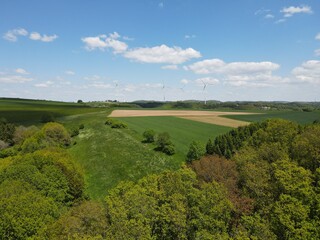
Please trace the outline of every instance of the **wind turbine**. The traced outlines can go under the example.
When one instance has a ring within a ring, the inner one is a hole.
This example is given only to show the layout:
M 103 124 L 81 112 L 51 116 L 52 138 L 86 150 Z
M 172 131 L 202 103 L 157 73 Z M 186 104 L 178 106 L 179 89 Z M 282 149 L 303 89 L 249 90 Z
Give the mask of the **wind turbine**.
M 204 103 L 206 106 L 207 102 L 206 98 L 205 89 L 206 89 L 208 85 L 214 85 L 212 83 L 206 82 L 205 81 L 201 79 L 201 81 L 203 84 L 203 90 L 202 90 L 204 97 Z
M 165 98 L 165 87 L 166 89 L 164 82 L 164 80 L 162 80 L 163 85 L 162 85 L 163 99 L 164 103 L 166 99 Z

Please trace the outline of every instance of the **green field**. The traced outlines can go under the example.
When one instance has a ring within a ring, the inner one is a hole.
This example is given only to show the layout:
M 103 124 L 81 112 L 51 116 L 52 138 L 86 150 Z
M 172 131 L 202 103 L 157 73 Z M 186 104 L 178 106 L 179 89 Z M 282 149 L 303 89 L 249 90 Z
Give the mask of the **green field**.
M 127 117 L 125 118 L 116 118 L 120 120 L 127 123 L 130 129 L 132 129 L 137 133 L 138 139 L 142 140 L 142 133 L 148 129 L 152 129 L 158 133 L 164 132 L 168 132 L 170 135 L 174 144 L 175 144 L 178 156 L 184 158 L 189 148 L 190 143 L 195 140 L 202 142 L 204 145 L 208 140 L 210 138 L 214 138 L 219 135 L 227 132 L 233 128 L 227 127 L 214 125 L 180 118 L 176 117 Z
M 43 115 L 48 114 L 52 115 L 56 119 L 66 116 L 91 112 L 102 111 L 98 108 L 92 108 L 82 104 L 61 102 L 49 101 L 40 100 L 18 99 L 10 99 L 2 98 L 0 101 L 0 118 L 4 118 L 13 123 L 26 125 L 39 124 Z
M 74 140 L 78 143 L 71 147 L 69 151 L 80 165 L 84 168 L 88 187 L 88 193 L 91 198 L 98 199 L 105 197 L 108 191 L 117 185 L 121 180 L 130 180 L 135 181 L 151 173 L 155 173 L 160 172 L 166 169 L 179 169 L 182 161 L 177 161 L 174 157 L 170 157 L 162 153 L 154 151 L 150 145 L 142 143 L 136 139 L 135 134 L 130 128 L 121 130 L 113 129 L 104 124 L 107 116 L 109 112 L 103 112 L 67 117 L 64 120 L 64 124 L 69 128 L 76 126 L 82 123 L 86 126 Z
M 280 111 L 276 112 L 265 112 L 264 114 L 248 115 L 239 115 L 225 116 L 232 119 L 233 119 L 251 122 L 263 121 L 264 120 L 274 118 L 279 118 L 288 120 L 296 122 L 300 124 L 307 124 L 311 123 L 316 120 L 320 120 L 320 112 L 318 111 L 309 112 L 297 111 Z

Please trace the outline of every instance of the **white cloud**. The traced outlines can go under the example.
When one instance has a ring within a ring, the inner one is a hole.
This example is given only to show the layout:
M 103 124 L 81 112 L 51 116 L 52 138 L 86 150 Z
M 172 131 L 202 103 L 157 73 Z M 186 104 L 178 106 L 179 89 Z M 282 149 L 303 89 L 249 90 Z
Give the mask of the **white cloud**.
M 33 40 L 45 42 L 51 42 L 58 38 L 58 36 L 56 34 L 49 36 L 45 34 L 43 35 L 39 34 L 41 33 L 36 32 L 32 32 L 29 37 L 32 41 Z
M 195 82 L 199 85 L 214 85 L 219 83 L 219 80 L 215 78 L 207 77 L 203 78 L 200 78 L 195 80 Z
M 315 38 L 316 40 L 320 40 L 320 33 L 318 33 Z
M 295 14 L 302 13 L 309 14 L 313 13 L 311 7 L 309 6 L 302 6 L 298 7 L 290 6 L 291 7 L 286 7 L 281 10 L 280 12 L 284 14 L 284 17 L 291 17 Z
M 182 79 L 180 82 L 185 85 L 189 83 L 189 80 L 185 79 Z
M 194 34 L 190 35 L 185 35 L 184 38 L 187 39 L 191 39 L 196 38 L 196 35 L 192 35 Z
M 127 41 L 133 41 L 136 39 L 131 37 L 125 36 L 123 36 L 123 39 Z
M 267 14 L 267 16 L 266 14 L 264 18 L 269 19 L 273 19 L 274 17 L 275 16 L 271 14 Z
M 71 70 L 67 70 L 66 72 L 65 70 L 65 74 L 70 75 L 75 75 L 75 72 Z
M 316 49 L 314 52 L 316 56 L 320 56 L 320 49 Z
M 179 47 L 174 46 L 176 47 L 171 48 L 165 45 L 159 45 L 161 46 L 157 46 L 150 48 L 138 48 L 127 51 L 124 55 L 127 58 L 146 63 L 163 63 L 176 64 L 180 64 L 189 60 L 193 58 L 197 58 L 201 57 L 201 53 L 191 48 L 183 49 Z
M 3 38 L 7 40 L 12 42 L 16 42 L 18 40 L 17 36 L 24 36 L 28 35 L 28 31 L 22 28 L 20 28 L 16 29 L 10 30 L 4 34 Z
M 260 72 L 268 72 L 276 70 L 279 68 L 279 65 L 271 62 L 238 62 L 226 63 L 222 60 L 218 59 L 208 59 L 210 60 L 206 60 L 200 61 L 186 67 L 185 68 L 185 69 L 193 71 L 194 73 L 201 74 L 244 74 Z
M 28 82 L 34 80 L 31 78 L 26 77 L 19 75 L 2 75 L 4 76 L 0 76 L 0 83 L 23 83 Z
M 43 88 L 47 88 L 53 85 L 54 83 L 51 81 L 46 81 L 46 82 L 35 84 L 33 85 L 36 87 Z
M 274 22 L 277 24 L 283 23 L 286 22 L 286 19 L 282 18 L 283 19 L 280 19 Z
M 164 8 L 164 3 L 162 2 L 161 1 L 158 5 L 159 8 Z
M 31 74 L 30 73 L 26 71 L 27 70 L 20 68 L 18 68 L 14 71 L 17 73 L 25 75 Z
M 166 65 L 161 67 L 162 69 L 171 70 L 178 70 L 178 66 L 176 65 Z
M 275 63 L 264 61 L 266 62 L 236 62 L 226 63 L 222 60 L 218 59 L 210 59 L 208 60 L 204 60 L 185 67 L 186 70 L 190 70 L 197 74 L 209 74 L 213 76 L 206 78 L 201 78 L 197 80 L 198 83 L 207 81 L 211 84 L 217 83 L 219 79 L 230 85 L 237 86 L 270 86 L 282 82 L 282 83 L 288 81 L 288 79 L 273 75 L 273 71 L 277 70 L 280 66 Z
M 118 40 L 119 37 L 120 39 L 120 35 L 116 32 L 109 34 L 109 37 L 105 35 L 101 35 L 94 37 L 88 37 L 82 38 L 82 40 L 85 44 L 85 48 L 90 51 L 92 50 L 99 49 L 103 51 L 104 50 L 109 48 L 113 49 L 114 54 L 115 53 L 121 53 L 126 51 L 128 47 L 128 45 L 124 42 Z
M 293 69 L 292 72 L 293 75 L 298 81 L 303 82 L 318 84 L 320 84 L 320 61 L 314 60 L 310 60 L 306 62 L 305 62 L 300 66 Z

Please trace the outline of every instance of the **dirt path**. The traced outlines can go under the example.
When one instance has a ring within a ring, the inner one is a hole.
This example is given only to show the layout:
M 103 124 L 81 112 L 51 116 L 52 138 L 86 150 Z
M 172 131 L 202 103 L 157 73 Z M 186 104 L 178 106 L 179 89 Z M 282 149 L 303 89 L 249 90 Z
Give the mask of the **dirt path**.
M 214 124 L 217 125 L 232 127 L 237 127 L 246 125 L 250 124 L 247 122 L 222 117 L 222 115 L 243 115 L 254 114 L 256 113 L 240 112 L 225 112 L 203 111 L 197 111 L 175 110 L 115 110 L 108 116 L 113 117 L 134 117 L 157 116 L 173 116 L 191 120 L 196 121 Z

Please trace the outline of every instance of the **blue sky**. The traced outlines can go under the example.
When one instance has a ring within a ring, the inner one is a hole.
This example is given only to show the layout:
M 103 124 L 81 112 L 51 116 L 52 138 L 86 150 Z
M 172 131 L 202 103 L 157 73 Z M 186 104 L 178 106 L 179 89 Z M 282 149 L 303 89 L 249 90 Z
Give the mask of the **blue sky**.
M 59 0 L 51 1 L 29 0 L 2 0 L 0 4 L 0 97 L 14 97 L 71 101 L 83 100 L 88 101 L 112 99 L 123 101 L 142 100 L 162 100 L 211 99 L 225 101 L 243 100 L 290 101 L 320 101 L 320 0 L 300 1 L 269 0 L 265 1 L 241 0 L 200 0 Z

